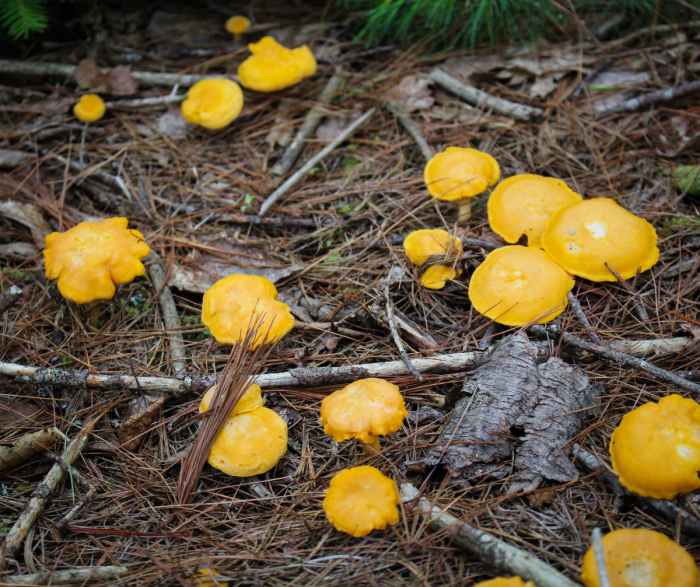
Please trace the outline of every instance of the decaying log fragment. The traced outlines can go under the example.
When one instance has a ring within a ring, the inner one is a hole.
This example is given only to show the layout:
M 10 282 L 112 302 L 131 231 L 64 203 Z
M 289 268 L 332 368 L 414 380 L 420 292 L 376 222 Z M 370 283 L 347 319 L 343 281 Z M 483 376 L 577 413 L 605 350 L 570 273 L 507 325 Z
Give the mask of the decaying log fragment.
M 543 352 L 542 347 L 520 335 L 513 335 L 505 338 L 491 349 L 487 362 L 476 370 L 473 376 L 465 382 L 463 390 L 466 396 L 457 403 L 453 414 L 434 447 L 426 455 L 423 464 L 431 467 L 440 464 L 446 467 L 454 477 L 463 480 L 487 471 L 496 476 L 504 477 L 510 470 L 509 464 L 515 455 L 514 464 L 516 472 L 508 488 L 509 492 L 534 490 L 546 479 L 561 482 L 570 482 L 578 479 L 578 473 L 562 449 L 581 430 L 583 421 L 590 416 L 598 394 L 590 384 L 585 372 Z
M 17 440 L 13 445 L 0 447 L 0 472 L 16 467 L 28 461 L 36 455 L 47 450 L 59 439 L 63 436 L 57 429 L 47 429 L 28 434 Z

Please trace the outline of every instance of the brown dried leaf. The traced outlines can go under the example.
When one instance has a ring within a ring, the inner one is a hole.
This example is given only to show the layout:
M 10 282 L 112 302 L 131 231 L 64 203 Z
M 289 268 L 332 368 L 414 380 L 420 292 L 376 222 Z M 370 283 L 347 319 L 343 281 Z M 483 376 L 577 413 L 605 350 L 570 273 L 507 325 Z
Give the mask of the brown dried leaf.
M 94 58 L 89 58 L 81 61 L 74 71 L 73 76 L 81 90 L 89 90 L 93 92 L 106 92 L 107 89 L 104 75 L 98 67 Z
M 0 398 L 0 424 L 6 425 L 22 421 L 30 421 L 42 411 L 42 407 L 29 402 L 13 402 L 8 399 Z
M 0 202 L 0 215 L 4 216 L 29 228 L 32 234 L 34 242 L 39 249 L 43 250 L 45 246 L 45 236 L 53 231 L 48 223 L 43 216 L 40 208 L 33 204 L 25 203 L 9 200 L 10 201 Z
M 155 397 L 144 394 L 135 398 L 130 402 L 125 421 L 121 425 L 118 432 L 119 441 L 122 448 L 129 451 L 135 451 L 144 439 L 144 433 L 148 431 L 157 418 L 163 405 L 167 399 L 164 395 Z
M 120 96 L 133 94 L 138 90 L 139 82 L 131 75 L 131 67 L 127 65 L 119 65 L 110 71 L 105 78 L 107 93 Z
M 400 83 L 389 91 L 385 96 L 386 99 L 394 103 L 408 113 L 421 109 L 432 107 L 434 100 L 430 89 L 434 82 L 430 79 L 419 75 L 410 75 L 403 78 Z

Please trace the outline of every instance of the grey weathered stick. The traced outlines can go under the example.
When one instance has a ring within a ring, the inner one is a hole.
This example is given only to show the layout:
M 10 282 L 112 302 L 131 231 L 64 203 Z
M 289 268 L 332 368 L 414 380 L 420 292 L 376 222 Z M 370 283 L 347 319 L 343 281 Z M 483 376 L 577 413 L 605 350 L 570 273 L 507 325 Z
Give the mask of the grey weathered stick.
M 187 359 L 184 340 L 180 330 L 181 326 L 175 303 L 170 289 L 165 282 L 165 271 L 162 260 L 152 251 L 144 260 L 155 291 L 160 292 L 158 298 L 163 316 L 163 320 L 169 341 L 169 355 L 173 373 L 177 375 L 184 373 Z
M 284 372 L 256 375 L 255 382 L 263 388 L 310 386 L 352 382 L 359 378 L 410 375 L 403 361 L 389 361 L 337 367 L 299 368 Z M 59 368 L 41 368 L 13 363 L 0 363 L 0 375 L 20 378 L 40 386 L 55 385 L 71 389 L 119 389 L 140 390 L 133 376 L 121 373 L 106 375 L 95 374 L 85 370 L 67 370 Z M 139 376 L 138 381 L 143 391 L 160 392 L 176 397 L 188 393 L 204 393 L 215 379 L 212 375 L 195 376 L 186 375 L 181 378 Z M 430 358 L 415 358 L 411 361 L 419 373 L 448 373 L 474 369 L 484 363 L 484 351 L 462 353 L 434 355 Z M 658 350 L 662 352 L 679 352 L 695 343 L 689 338 L 678 338 L 643 341 L 616 341 L 609 343 L 607 347 L 628 353 L 625 357 L 645 356 Z
M 62 437 L 61 433 L 55 429 L 46 429 L 27 434 L 18 439 L 15 443 L 10 446 L 0 446 L 0 472 L 13 468 L 18 466 L 51 447 L 56 441 Z
M 569 302 L 574 310 L 574 312 L 593 342 L 602 346 L 603 342 L 593 329 L 580 303 L 576 297 L 572 292 L 569 292 L 567 296 Z
M 680 522 L 680 528 L 682 532 L 696 537 L 700 536 L 700 518 L 688 512 L 671 501 L 646 498 L 626 490 L 619 481 L 616 474 L 612 471 L 595 455 L 575 444 L 571 449 L 577 462 L 590 471 L 596 473 L 605 483 L 609 485 L 615 495 L 620 496 L 630 496 L 643 506 L 648 507 L 669 520 L 674 524 Z
M 54 464 L 42 482 L 32 494 L 31 498 L 10 530 L 5 537 L 5 546 L 7 554 L 11 557 L 15 557 L 27 534 L 44 508 L 51 496 L 65 476 L 64 468 L 59 464 Z M 87 432 L 82 432 L 70 443 L 60 458 L 67 464 L 72 464 L 86 445 L 88 437 Z
M 674 88 L 670 88 L 649 93 L 629 100 L 605 109 L 594 112 L 594 119 L 599 119 L 616 114 L 636 111 L 651 105 L 670 101 L 700 91 L 700 81 L 695 81 L 682 84 Z
M 386 104 L 387 109 L 391 111 L 414 140 L 426 162 L 431 160 L 434 155 L 433 151 L 407 112 L 396 104 L 390 103 Z
M 689 391 L 700 394 L 700 384 L 689 381 L 673 373 L 651 364 L 644 360 L 606 347 L 589 342 L 572 334 L 564 332 L 558 326 L 550 325 L 546 326 L 536 325 L 530 327 L 528 331 L 540 337 L 545 337 L 549 334 L 560 338 L 566 343 L 614 362 L 623 366 L 640 370 L 655 376 L 657 379 L 671 383 Z
M 0 294 L 0 315 L 4 314 L 8 309 L 18 301 L 22 294 L 22 290 L 18 287 L 13 285 L 5 290 Z
M 468 103 L 484 110 L 491 110 L 495 113 L 519 119 L 527 120 L 544 114 L 542 109 L 516 103 L 496 97 L 474 87 L 465 84 L 438 68 L 434 68 L 428 76 L 445 90 L 461 98 Z
M 327 107 L 331 100 L 337 92 L 344 78 L 342 75 L 336 74 L 329 79 L 319 97 L 318 103 L 313 106 L 306 116 L 302 125 L 280 159 L 274 166 L 271 171 L 272 175 L 279 177 L 285 175 L 289 172 L 303 151 L 307 140 L 315 131 L 322 119 L 327 113 Z
M 330 153 L 339 145 L 346 140 L 375 113 L 376 109 L 373 107 L 347 127 L 341 134 L 330 142 L 325 148 L 312 158 L 290 177 L 269 196 L 262 205 L 259 214 L 263 217 L 272 205 L 293 186 L 301 180 L 309 170 Z
M 96 582 L 110 581 L 124 575 L 128 572 L 128 568 L 119 566 L 103 566 L 105 567 L 81 568 L 77 568 L 65 570 L 51 571 L 22 575 L 12 575 L 2 578 L 7 584 L 26 585 L 41 585 L 45 584 L 60 585 L 84 584 L 88 580 Z
M 591 538 L 597 569 L 600 587 L 610 587 L 610 582 L 607 569 L 604 550 L 602 542 L 602 534 L 600 528 L 597 527 L 592 530 Z
M 409 483 L 403 483 L 400 488 L 400 494 L 403 502 L 417 500 L 418 511 L 427 518 L 432 529 L 448 531 L 450 538 L 462 548 L 477 556 L 479 560 L 505 573 L 511 573 L 533 582 L 539 587 L 581 587 L 579 583 L 572 581 L 553 567 L 524 550 L 511 545 L 462 521 L 434 505 L 424 497 L 420 497 L 420 493 L 416 487 Z
M 186 98 L 186 94 L 170 94 L 172 95 L 161 96 L 157 96 L 145 98 L 129 100 L 121 100 L 106 102 L 105 105 L 108 108 L 131 107 L 138 107 L 162 105 L 181 102 Z
M 69 78 L 73 76 L 76 66 L 64 64 L 24 61 L 4 60 L 0 59 L 0 73 L 5 74 L 44 76 L 52 76 Z M 183 87 L 189 87 L 202 80 L 222 76 L 208 75 L 132 71 L 131 75 L 136 79 L 159 86 L 167 86 L 171 87 L 177 84 Z M 237 81 L 237 76 L 229 76 L 233 79 Z M 102 72 L 107 73 L 108 69 Z
M 390 296 L 388 280 L 385 284 L 384 294 L 386 302 L 386 311 L 388 323 L 393 340 L 399 351 L 402 360 L 404 364 L 413 377 L 420 382 L 423 382 L 423 377 L 416 369 L 408 355 L 404 347 L 398 332 L 394 315 L 394 311 Z

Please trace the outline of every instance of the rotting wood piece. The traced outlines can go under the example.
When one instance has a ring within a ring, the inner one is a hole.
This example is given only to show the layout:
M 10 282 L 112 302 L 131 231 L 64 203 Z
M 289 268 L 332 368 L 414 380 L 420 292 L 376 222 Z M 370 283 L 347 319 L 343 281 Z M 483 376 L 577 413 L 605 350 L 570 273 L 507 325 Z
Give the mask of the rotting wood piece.
M 433 504 L 426 497 L 421 497 L 418 489 L 409 483 L 403 483 L 400 488 L 400 495 L 403 502 L 417 500 L 417 507 L 420 514 L 427 518 L 430 525 L 433 529 L 447 532 L 452 541 L 477 557 L 480 561 L 506 573 L 511 573 L 533 582 L 539 587 L 582 587 L 577 583 L 571 580 L 548 564 L 526 551 L 511 545 L 475 527 L 465 523 Z
M 548 356 L 538 344 L 529 341 L 522 335 L 512 335 L 503 339 L 487 352 L 488 361 L 477 369 L 471 378 L 465 381 L 463 392 L 467 395 L 456 404 L 452 418 L 421 463 L 428 467 L 441 465 L 447 468 L 455 479 L 465 480 L 486 470 L 495 476 L 504 477 L 511 467 L 492 468 L 494 463 L 509 463 L 515 454 L 514 466 L 517 472 L 510 481 L 508 492 L 535 490 L 545 479 L 561 482 L 570 482 L 578 479 L 578 472 L 563 450 L 567 443 L 581 430 L 584 420 L 591 414 L 598 392 L 589 383 L 586 373 L 580 368 L 571 366 L 558 358 Z M 516 429 L 523 430 L 523 438 L 512 438 Z
M 18 439 L 15 443 L 10 446 L 0 446 L 0 472 L 16 467 L 28 461 L 36 455 L 46 451 L 59 439 L 63 436 L 57 429 L 46 429 L 27 434 Z

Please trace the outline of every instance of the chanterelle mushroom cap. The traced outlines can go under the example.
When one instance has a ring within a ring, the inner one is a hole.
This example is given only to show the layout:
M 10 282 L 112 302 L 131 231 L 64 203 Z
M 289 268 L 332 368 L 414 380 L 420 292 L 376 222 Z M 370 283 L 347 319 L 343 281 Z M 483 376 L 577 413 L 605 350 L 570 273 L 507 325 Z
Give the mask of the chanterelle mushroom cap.
M 197 576 L 195 579 L 195 587 L 228 587 L 229 583 L 220 579 L 221 575 L 216 569 L 210 568 L 202 568 L 197 570 Z
M 494 579 L 478 583 L 473 587 L 537 587 L 531 582 L 525 582 L 519 577 L 514 577 L 508 578 L 500 577 Z
M 499 183 L 492 192 L 488 201 L 488 217 L 491 228 L 507 242 L 513 244 L 518 242 L 522 235 L 527 235 L 529 246 L 539 247 L 542 235 L 547 221 L 555 210 L 582 200 L 581 196 L 569 188 L 564 181 L 558 179 L 529 174 L 511 176 Z
M 539 324 L 550 321 L 563 312 L 567 302 L 567 295 L 574 285 L 574 279 L 548 256 L 544 251 L 534 248 L 514 245 L 500 248 L 491 252 L 472 275 L 469 286 L 468 295 L 472 304 L 477 311 L 498 323 L 510 326 L 520 326 L 533 322 Z
M 277 414 L 268 408 L 260 407 L 253 410 L 229 417 L 213 444 L 208 459 L 209 464 L 229 475 L 239 477 L 245 477 L 263 473 L 274 467 L 287 450 L 287 423 Z
M 210 330 L 215 339 L 221 344 L 233 344 L 245 338 L 247 329 L 257 319 L 263 316 L 256 341 L 251 346 L 251 351 L 261 345 L 269 327 L 268 342 L 278 341 L 293 328 L 295 322 L 288 307 L 281 302 L 276 301 L 277 291 L 269 280 L 259 276 L 233 275 L 216 282 L 204 295 L 202 309 L 202 321 Z
M 150 249 L 143 239 L 143 235 L 136 229 L 127 229 L 128 222 L 127 218 L 111 218 L 98 222 L 82 222 L 65 232 L 55 232 L 46 236 L 45 241 L 44 260 L 47 279 L 58 279 L 58 289 L 66 299 L 82 304 L 102 299 L 111 299 L 115 292 L 115 284 L 124 284 L 145 273 L 145 267 L 140 261 L 150 253 Z
M 552 214 L 546 225 L 542 238 L 542 246 L 552 259 L 570 273 L 594 281 L 616 281 L 615 275 L 605 266 L 606 261 L 624 280 L 636 275 L 638 269 L 644 271 L 652 267 L 658 260 L 657 235 L 651 224 L 621 207 L 611 199 L 600 198 L 582 201 L 560 209 Z
M 697 474 L 700 469 L 700 405 L 693 400 L 674 394 L 663 398 L 657 403 L 647 403 L 626 414 L 612 435 L 610 447 L 613 470 L 618 474 L 620 482 L 629 490 L 643 496 L 658 499 L 673 499 L 678 493 L 686 493 L 700 489 L 700 479 Z
M 312 53 L 306 45 L 295 49 L 289 49 L 281 45 L 273 37 L 267 36 L 256 43 L 247 45 L 252 54 L 239 67 L 238 74 L 241 84 L 246 88 L 261 92 L 272 92 L 286 88 L 300 82 L 303 78 L 313 75 L 316 71 L 317 63 Z
M 427 164 L 424 171 L 424 178 L 428 191 L 433 198 L 446 201 L 453 201 L 475 196 L 483 192 L 490 186 L 495 184 L 500 179 L 500 168 L 496 160 L 490 155 L 471 148 L 449 147 L 443 152 L 436 154 Z
M 86 94 L 81 97 L 79 102 L 74 106 L 73 111 L 75 115 L 80 121 L 88 123 L 95 122 L 101 119 L 104 115 L 106 111 L 106 105 L 100 96 L 96 94 Z
M 226 20 L 225 27 L 226 31 L 230 33 L 235 35 L 239 35 L 243 34 L 250 25 L 251 21 L 247 17 L 239 15 L 235 15 Z
M 451 236 L 447 231 L 439 229 L 424 229 L 411 232 L 405 239 L 403 243 L 404 251 L 411 262 L 415 265 L 420 266 L 427 261 L 430 256 L 435 255 L 444 255 L 449 251 L 453 254 L 460 254 L 461 239 Z
M 324 432 L 332 436 L 337 442 L 355 438 L 366 444 L 370 444 L 380 435 L 386 435 L 398 430 L 407 414 L 405 403 L 397 385 L 378 378 L 366 378 L 354 382 L 326 397 L 321 404 L 320 422 L 324 424 Z
M 692 556 L 677 543 L 658 532 L 645 529 L 621 529 L 609 533 L 602 538 L 603 549 L 611 587 L 697 587 L 700 579 L 700 574 Z M 581 579 L 586 587 L 601 587 L 593 548 L 590 548 L 584 558 L 581 570 Z
M 428 289 L 441 289 L 445 287 L 447 281 L 455 279 L 459 273 L 461 275 L 461 269 L 455 270 L 447 266 L 438 264 L 428 267 L 420 278 L 421 283 Z
M 323 508 L 330 523 L 337 529 L 357 537 L 365 536 L 375 529 L 385 529 L 387 524 L 395 524 L 399 522 L 398 504 L 400 499 L 396 483 L 371 466 L 360 466 L 341 471 L 332 478 L 323 503 Z
M 206 128 L 214 130 L 223 128 L 237 118 L 241 111 L 244 99 L 242 91 L 239 85 L 233 81 L 225 78 L 214 78 L 199 81 L 189 89 L 187 97 L 183 102 L 181 108 L 183 118 L 188 122 L 196 124 Z
M 253 383 L 249 383 L 248 388 L 229 414 L 229 418 L 241 413 L 253 411 L 259 407 L 263 406 L 263 401 L 260 387 Z M 217 392 L 218 386 L 214 385 L 201 397 L 199 408 L 199 414 L 207 411 L 212 400 Z

